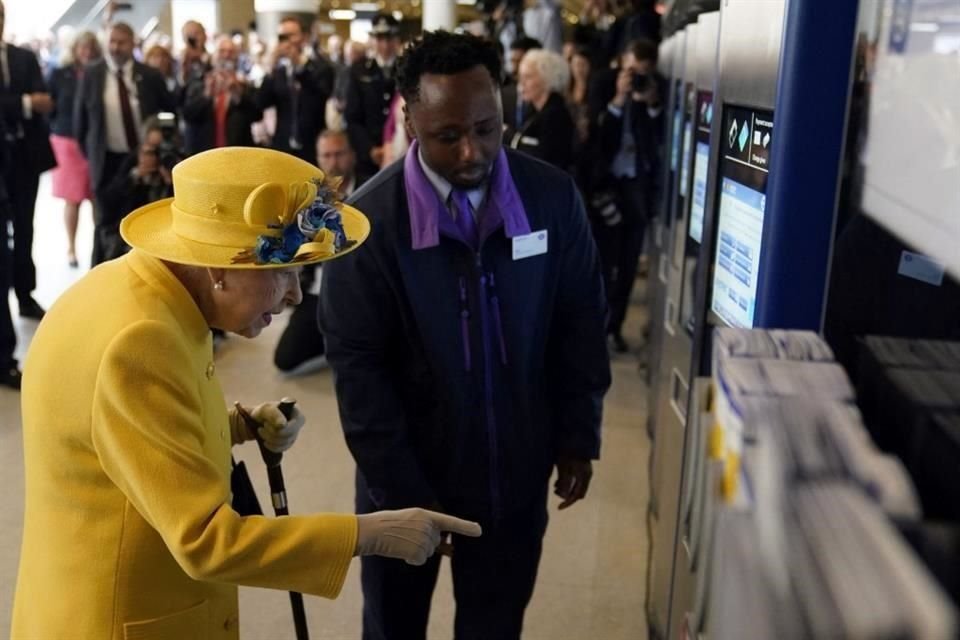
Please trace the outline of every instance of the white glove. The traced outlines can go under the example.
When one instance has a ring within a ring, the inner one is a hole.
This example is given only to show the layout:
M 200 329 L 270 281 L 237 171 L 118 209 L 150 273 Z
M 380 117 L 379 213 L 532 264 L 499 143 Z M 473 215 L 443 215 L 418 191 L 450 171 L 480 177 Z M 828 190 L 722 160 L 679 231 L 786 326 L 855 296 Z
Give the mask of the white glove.
M 434 552 L 442 540 L 442 534 L 448 532 L 471 537 L 478 537 L 483 533 L 479 524 L 439 513 L 418 508 L 412 508 L 394 511 L 382 511 L 369 514 L 358 515 L 358 538 L 355 556 L 375 555 L 403 560 L 408 564 L 417 566 L 423 565 Z
M 271 402 L 258 405 L 252 409 L 244 407 L 238 403 L 228 411 L 231 430 L 231 440 L 234 445 L 255 439 L 255 436 L 246 423 L 238 407 L 239 406 L 244 410 L 261 426 L 256 430 L 267 449 L 276 453 L 282 453 L 292 446 L 305 422 L 305 418 L 298 408 L 294 405 L 292 417 L 288 420 L 279 409 L 279 402 Z

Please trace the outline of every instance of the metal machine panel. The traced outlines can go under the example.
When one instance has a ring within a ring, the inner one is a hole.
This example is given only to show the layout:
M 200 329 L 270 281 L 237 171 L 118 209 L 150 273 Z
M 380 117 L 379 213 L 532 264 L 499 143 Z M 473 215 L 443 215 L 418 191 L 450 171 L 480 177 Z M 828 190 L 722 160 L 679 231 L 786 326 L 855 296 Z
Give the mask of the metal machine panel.
M 657 404 L 651 406 L 657 416 L 654 423 L 653 480 L 651 499 L 654 506 L 654 513 L 658 513 L 660 479 L 664 449 L 661 445 L 660 405 L 665 393 L 668 397 L 675 393 L 671 378 L 663 379 L 663 365 L 666 361 L 666 344 L 675 332 L 674 313 L 677 285 L 672 262 L 669 257 L 669 242 L 665 242 L 661 255 L 661 262 L 664 266 L 667 278 L 664 287 L 666 303 L 660 316 L 651 316 L 651 322 L 655 325 L 660 324 L 662 329 L 660 369 L 657 379 Z M 684 63 L 674 82 L 676 90 L 673 102 L 672 127 L 672 143 L 682 147 L 686 116 L 687 85 L 692 81 L 693 63 L 692 47 L 696 40 L 695 36 L 697 25 L 691 24 L 686 27 L 685 50 L 683 57 Z M 673 222 L 670 228 L 670 238 L 686 217 L 680 215 L 680 177 L 685 171 L 683 167 L 684 161 L 682 149 L 677 149 L 672 192 L 670 196 Z
M 685 184 L 676 184 L 672 191 L 675 213 L 670 242 L 669 278 L 663 318 L 664 336 L 658 376 L 656 404 L 651 407 L 655 417 L 656 440 L 652 493 L 658 502 L 659 511 L 651 529 L 651 563 L 648 582 L 648 618 L 653 634 L 664 636 L 668 633 L 678 511 L 686 434 L 685 429 L 690 391 L 691 336 L 683 326 L 681 312 L 688 237 L 691 205 L 697 199 L 696 158 L 697 140 L 705 138 L 698 130 L 701 124 L 700 108 L 704 108 L 705 119 L 707 103 L 701 99 L 713 93 L 719 24 L 719 12 L 698 15 L 697 24 L 690 25 L 682 96 L 683 106 L 681 149 L 678 176 Z M 708 163 L 701 158 L 699 172 L 706 175 Z
M 709 351 L 711 326 L 707 323 L 712 281 L 712 261 L 715 249 L 717 228 L 718 183 L 725 109 L 729 105 L 772 110 L 775 102 L 782 32 L 784 27 L 785 1 L 724 0 L 721 5 L 716 73 L 713 84 L 711 138 L 707 183 L 703 201 L 704 212 L 696 256 L 697 267 L 687 281 L 694 291 L 692 311 L 682 320 L 692 336 L 689 354 L 689 371 L 692 377 L 707 374 L 705 353 Z M 713 496 L 712 486 L 719 474 L 716 464 L 706 460 L 704 425 L 698 414 L 692 413 L 690 419 L 699 429 L 688 429 L 683 464 L 694 468 L 684 470 L 684 479 L 695 486 L 682 486 L 678 520 L 675 530 L 674 569 L 671 585 L 671 599 L 667 637 L 676 637 L 685 625 L 691 638 L 701 629 L 705 609 L 708 557 L 712 550 Z M 692 394 L 703 393 L 701 383 Z
M 671 166 L 675 168 L 669 194 L 673 222 L 660 259 L 666 270 L 665 303 L 661 315 L 653 317 L 653 322 L 661 324 L 662 344 L 656 388 L 656 404 L 650 407 L 655 416 L 651 483 L 651 501 L 654 506 L 651 531 L 651 559 L 648 571 L 648 621 L 654 633 L 665 631 L 668 623 L 673 554 L 683 446 L 683 417 L 689 392 L 689 358 L 687 364 L 677 363 L 676 351 L 678 307 L 681 273 L 671 255 L 675 235 L 686 233 L 687 205 L 689 198 L 692 132 L 691 90 L 695 96 L 696 48 L 700 26 L 694 23 L 687 26 L 683 70 L 674 80 L 674 97 L 671 114 Z
M 771 110 L 774 106 L 779 66 L 779 53 L 785 14 L 785 1 L 755 2 L 748 0 L 724 0 L 721 9 L 721 19 L 716 90 L 713 97 L 713 124 L 716 129 L 723 125 L 724 105 L 747 105 L 761 109 Z M 712 325 L 706 322 L 711 301 L 713 273 L 709 263 L 713 258 L 717 229 L 716 215 L 710 215 L 717 210 L 718 192 L 715 176 L 718 170 L 715 161 L 720 151 L 714 147 L 709 172 L 714 181 L 707 190 L 705 198 L 705 214 L 702 234 L 701 263 L 705 266 L 696 273 L 695 283 L 693 335 L 694 368 L 697 375 L 709 374 L 709 357 Z
M 649 275 L 647 279 L 647 298 L 649 306 L 649 336 L 645 351 L 649 391 L 648 407 L 655 407 L 659 382 L 657 375 L 662 348 L 664 332 L 661 321 L 666 303 L 667 267 L 668 253 L 666 249 L 666 241 L 672 226 L 672 194 L 675 181 L 676 168 L 673 164 L 673 142 L 677 135 L 674 129 L 674 115 L 676 102 L 679 98 L 677 94 L 678 81 L 684 76 L 687 30 L 681 30 L 669 37 L 669 69 L 661 69 L 669 84 L 669 96 L 665 103 L 666 126 L 665 149 L 662 155 L 665 159 L 660 183 L 663 187 L 656 217 L 652 221 L 650 227 Z M 655 418 L 652 409 L 648 414 L 648 433 L 655 438 L 654 428 Z M 651 507 L 656 511 L 655 499 L 651 496 Z

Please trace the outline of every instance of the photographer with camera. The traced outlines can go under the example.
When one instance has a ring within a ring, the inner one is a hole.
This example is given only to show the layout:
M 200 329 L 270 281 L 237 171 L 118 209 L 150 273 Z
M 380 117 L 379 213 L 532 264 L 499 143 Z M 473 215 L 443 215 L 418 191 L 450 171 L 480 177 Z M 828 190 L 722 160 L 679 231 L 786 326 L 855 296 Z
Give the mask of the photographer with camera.
M 201 23 L 194 20 L 187 20 L 181 29 L 181 33 L 185 47 L 181 53 L 180 68 L 181 77 L 180 82 L 181 86 L 185 87 L 195 80 L 201 79 L 211 68 L 210 57 L 206 50 L 207 36 L 205 28 Z
M 239 55 L 238 48 L 230 36 L 225 35 L 217 38 L 216 51 L 213 67 L 202 76 L 190 82 L 186 89 L 182 112 L 185 121 L 186 152 L 190 155 L 214 148 L 229 146 L 255 146 L 250 126 L 263 118 L 263 112 L 256 102 L 254 89 L 237 70 Z
M 105 206 L 116 213 L 117 225 L 112 229 L 110 251 L 113 257 L 118 257 L 130 250 L 119 235 L 119 221 L 128 213 L 142 206 L 173 196 L 172 168 L 185 157 L 181 145 L 175 117 L 173 113 L 161 113 L 147 120 L 144 128 L 143 141 L 135 152 L 131 153 L 121 166 L 117 174 L 102 192 L 102 198 Z
M 595 222 L 595 235 L 600 253 L 610 309 L 608 333 L 615 351 L 624 354 L 629 348 L 621 332 L 637 271 L 637 266 L 643 245 L 644 234 L 656 197 L 659 151 L 663 136 L 663 119 L 661 96 L 666 95 L 666 81 L 656 70 L 658 48 L 652 40 L 639 39 L 632 42 L 623 53 L 619 70 L 612 70 L 615 80 L 610 75 L 597 81 L 607 83 L 594 96 L 602 106 L 595 105 L 599 175 L 595 177 L 590 199 Z

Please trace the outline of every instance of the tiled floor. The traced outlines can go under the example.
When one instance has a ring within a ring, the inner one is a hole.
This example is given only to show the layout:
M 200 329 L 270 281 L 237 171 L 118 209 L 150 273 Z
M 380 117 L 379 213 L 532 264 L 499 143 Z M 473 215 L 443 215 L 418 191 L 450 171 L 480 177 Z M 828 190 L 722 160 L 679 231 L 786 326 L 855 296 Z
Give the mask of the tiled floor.
M 532 640 L 641 640 L 647 636 L 644 616 L 645 566 L 648 543 L 644 515 L 647 499 L 646 468 L 649 445 L 644 429 L 646 392 L 632 356 L 614 362 L 614 386 L 607 399 L 602 459 L 595 467 L 595 474 L 588 499 L 563 513 L 555 511 L 556 499 L 551 500 L 551 516 L 537 587 L 526 617 L 524 638 Z M 284 467 L 289 498 L 294 512 L 351 510 L 353 495 L 353 464 L 340 432 L 329 370 L 297 378 L 285 378 L 272 368 L 272 351 L 284 322 L 275 323 L 254 342 L 231 336 L 218 353 L 218 369 L 228 400 L 239 399 L 250 402 L 290 395 L 296 397 L 309 422 L 294 448 L 285 455 Z M 19 553 L 23 507 L 23 467 L 18 394 L 0 389 L 0 484 L 6 491 L 0 513 L 0 611 L 0 637 L 7 633 Z M 35 249 L 39 270 L 38 300 L 46 306 L 79 275 L 67 268 L 59 203 L 49 197 L 49 181 L 43 180 L 36 214 L 37 240 Z M 361 601 L 358 566 L 355 562 L 339 600 L 305 599 L 312 639 L 359 639 Z M 269 640 L 294 636 L 286 593 L 254 589 L 241 589 L 241 635 L 247 640 Z M 445 563 L 435 596 L 429 638 L 452 638 L 453 601 L 448 569 Z M 239 447 L 238 457 L 246 460 L 265 506 L 267 483 L 255 446 Z M 89 254 L 90 211 L 84 207 L 80 231 L 81 267 Z M 20 321 L 21 350 L 27 349 L 34 325 Z M 636 336 L 642 310 L 637 307 L 631 315 L 631 335 Z

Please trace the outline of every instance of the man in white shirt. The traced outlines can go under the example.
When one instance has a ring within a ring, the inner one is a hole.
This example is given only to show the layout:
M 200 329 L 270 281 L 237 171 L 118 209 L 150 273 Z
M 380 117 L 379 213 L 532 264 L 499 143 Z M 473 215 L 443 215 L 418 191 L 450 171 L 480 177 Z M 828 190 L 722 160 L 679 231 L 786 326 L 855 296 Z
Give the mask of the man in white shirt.
M 162 111 L 175 111 L 175 98 L 168 92 L 163 76 L 157 71 L 133 59 L 134 35 L 132 28 L 124 23 L 115 23 L 110 29 L 108 36 L 108 53 L 102 60 L 88 67 L 78 88 L 74 114 L 76 137 L 89 162 L 92 184 L 95 194 L 95 233 L 92 266 L 123 254 L 124 247 L 118 232 L 119 220 L 128 212 L 110 211 L 103 205 L 102 191 L 110 182 L 125 159 L 139 148 L 142 121 Z

